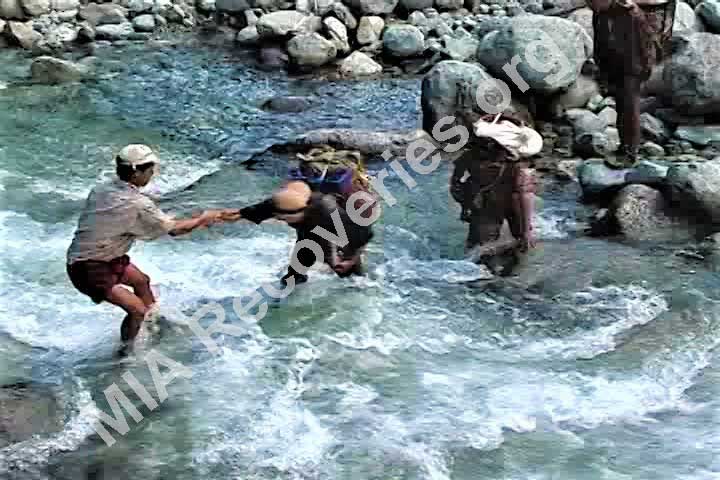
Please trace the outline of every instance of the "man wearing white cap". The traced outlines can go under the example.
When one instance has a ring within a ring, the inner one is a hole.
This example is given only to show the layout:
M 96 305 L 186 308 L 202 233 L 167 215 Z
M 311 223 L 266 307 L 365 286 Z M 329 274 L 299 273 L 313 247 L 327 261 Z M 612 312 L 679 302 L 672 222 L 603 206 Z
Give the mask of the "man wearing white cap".
M 532 222 L 534 205 L 535 183 L 527 163 L 527 158 L 540 152 L 543 144 L 542 138 L 535 130 L 504 118 L 498 122 L 499 118 L 483 117 L 472 125 L 475 135 L 471 137 L 468 150 L 456 160 L 451 182 L 451 195 L 462 207 L 462 220 L 470 223 L 466 247 L 478 256 L 480 261 L 494 270 L 506 272 L 513 266 L 501 265 L 509 252 L 513 261 L 517 260 L 517 252 L 531 250 L 535 245 Z M 501 240 L 502 226 L 507 219 L 513 238 L 508 243 Z
M 138 190 L 147 185 L 155 173 L 159 162 L 158 158 L 148 146 L 135 144 L 124 147 L 115 158 L 117 178 L 107 183 L 96 186 L 91 192 L 78 222 L 78 226 L 67 254 L 67 272 L 74 286 L 82 293 L 88 296 L 96 303 L 107 301 L 124 309 L 127 313 L 121 328 L 122 341 L 132 340 L 137 334 L 144 318 L 155 302 L 148 276 L 132 264 L 127 254 L 136 239 L 151 240 L 167 234 L 174 236 L 185 234 L 223 219 L 224 211 L 206 211 L 195 218 L 180 220 L 165 214 L 146 196 Z M 131 287 L 132 291 L 122 286 Z

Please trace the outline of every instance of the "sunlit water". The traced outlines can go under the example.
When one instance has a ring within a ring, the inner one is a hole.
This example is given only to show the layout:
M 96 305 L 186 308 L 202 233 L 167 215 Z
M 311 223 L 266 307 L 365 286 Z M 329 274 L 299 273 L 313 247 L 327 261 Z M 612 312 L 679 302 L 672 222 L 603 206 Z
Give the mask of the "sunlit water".
M 112 175 L 112 153 L 130 141 L 153 144 L 163 159 L 162 174 L 149 190 L 168 211 L 184 215 L 205 207 L 239 206 L 261 199 L 278 181 L 261 168 L 251 172 L 238 164 L 253 153 L 308 129 L 333 126 L 381 129 L 413 128 L 418 125 L 419 79 L 332 83 L 289 79 L 282 74 L 256 71 L 239 56 L 215 48 L 196 47 L 155 50 L 139 47 L 100 52 L 99 79 L 79 86 L 42 87 L 20 85 L 30 61 L 11 52 L 0 53 L 0 81 L 10 86 L 0 92 L 0 188 L 3 256 L 0 261 L 0 378 L 5 384 L 23 380 L 45 385 L 62 401 L 65 428 L 56 434 L 44 435 L 0 449 L 0 478 L 115 479 L 712 479 L 720 478 L 720 365 L 716 351 L 720 336 L 717 277 L 698 264 L 685 262 L 669 250 L 578 238 L 573 188 L 546 195 L 538 214 L 542 245 L 510 281 L 488 282 L 485 271 L 463 260 L 464 227 L 447 192 L 449 169 L 444 165 L 434 175 L 417 177 L 418 187 L 411 191 L 396 179 L 389 180 L 399 205 L 387 208 L 370 249 L 368 277 L 340 280 L 320 269 L 287 299 L 273 301 L 262 322 L 242 321 L 233 313 L 232 300 L 275 280 L 286 265 L 294 236 L 285 226 L 234 224 L 176 239 L 137 244 L 130 255 L 151 276 L 165 311 L 178 309 L 190 314 L 209 301 L 219 302 L 242 335 L 214 337 L 221 350 L 214 356 L 181 321 L 141 340 L 136 355 L 118 359 L 120 311 L 105 305 L 97 306 L 74 290 L 65 276 L 64 255 L 84 200 L 94 183 Z M 108 412 L 102 391 L 116 381 L 145 416 L 111 447 L 105 446 L 79 411 L 94 400 Z M 153 348 L 192 369 L 192 379 L 171 382 L 168 399 L 150 413 L 121 378 L 128 371 L 157 396 L 143 356 Z M 276 114 L 259 109 L 265 99 L 284 94 L 312 96 L 316 105 L 304 113 Z

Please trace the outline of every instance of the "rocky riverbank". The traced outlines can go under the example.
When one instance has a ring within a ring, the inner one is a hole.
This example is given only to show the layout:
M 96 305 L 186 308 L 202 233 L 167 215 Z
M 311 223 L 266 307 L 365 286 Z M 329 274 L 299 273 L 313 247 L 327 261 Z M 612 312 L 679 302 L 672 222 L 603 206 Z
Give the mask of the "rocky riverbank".
M 379 75 L 423 75 L 421 104 L 424 130 L 429 133 L 442 117 L 481 114 L 477 92 L 490 104 L 512 92 L 509 109 L 532 122 L 545 138 L 544 151 L 532 162 L 538 171 L 562 179 L 579 179 L 586 199 L 598 202 L 610 212 L 639 211 L 621 208 L 630 201 L 648 206 L 659 193 L 668 203 L 690 202 L 707 218 L 714 218 L 715 204 L 667 185 L 665 173 L 683 169 L 704 169 L 720 156 L 720 0 L 677 4 L 672 56 L 659 66 L 645 88 L 642 119 L 644 162 L 635 173 L 609 171 L 599 159 L 615 154 L 619 143 L 615 102 L 594 79 L 592 13 L 581 2 L 566 0 L 371 0 L 119 0 L 109 3 L 88 3 L 84 0 L 0 0 L 0 47 L 25 49 L 35 57 L 28 75 L 36 82 L 50 84 L 80 81 L 93 75 L 95 47 L 156 39 L 169 31 L 212 32 L 233 48 L 254 50 L 258 61 L 264 68 L 284 68 L 292 72 L 361 79 Z M 279 99 L 270 101 L 267 108 L 288 111 L 303 109 L 303 99 Z M 639 223 L 615 218 L 613 224 L 621 230 L 638 232 L 628 227 Z M 644 177 L 648 169 L 662 179 Z M 339 141 L 339 148 L 358 148 Z M 513 65 L 518 75 L 513 76 L 506 66 Z M 625 190 L 635 183 L 645 187 Z M 699 221 L 706 227 L 715 222 Z

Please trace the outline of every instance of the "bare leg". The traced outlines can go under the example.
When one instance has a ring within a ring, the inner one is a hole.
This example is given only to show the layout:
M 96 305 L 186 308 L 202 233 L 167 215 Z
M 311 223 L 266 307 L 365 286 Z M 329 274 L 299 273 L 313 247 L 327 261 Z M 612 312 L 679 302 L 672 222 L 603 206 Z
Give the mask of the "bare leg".
M 125 342 L 134 339 L 137 335 L 148 309 L 141 298 L 119 285 L 115 285 L 112 289 L 107 297 L 107 301 L 122 308 L 128 313 L 124 320 L 121 327 L 121 339 Z
M 152 306 L 156 301 L 150 286 L 150 278 L 137 267 L 133 264 L 129 264 L 125 271 L 125 274 L 121 281 L 122 284 L 132 287 L 136 296 L 140 298 L 146 307 Z

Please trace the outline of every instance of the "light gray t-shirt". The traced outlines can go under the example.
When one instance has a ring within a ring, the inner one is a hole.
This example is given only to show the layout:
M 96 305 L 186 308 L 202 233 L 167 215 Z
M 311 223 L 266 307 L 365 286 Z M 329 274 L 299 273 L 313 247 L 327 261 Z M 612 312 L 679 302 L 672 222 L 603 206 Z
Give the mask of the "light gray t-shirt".
M 87 260 L 108 261 L 127 254 L 136 239 L 151 240 L 162 236 L 173 230 L 175 222 L 172 217 L 162 212 L 151 199 L 141 193 L 137 187 L 118 178 L 110 182 L 96 186 L 91 192 L 79 220 L 75 235 L 67 253 L 68 264 Z

